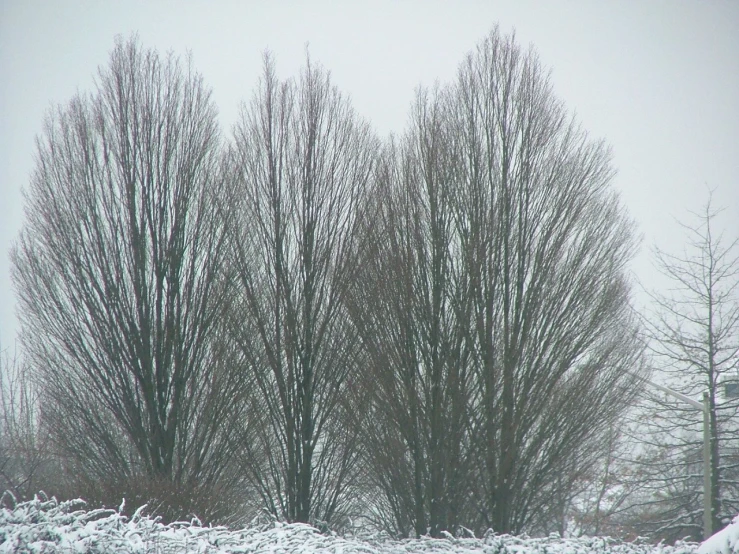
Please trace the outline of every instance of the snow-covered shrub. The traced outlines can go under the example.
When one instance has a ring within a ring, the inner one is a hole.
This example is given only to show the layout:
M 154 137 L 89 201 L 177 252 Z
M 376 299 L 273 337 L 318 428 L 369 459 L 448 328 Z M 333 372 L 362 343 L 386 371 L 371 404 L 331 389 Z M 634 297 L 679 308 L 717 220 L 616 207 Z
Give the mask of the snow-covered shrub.
M 708 554 L 731 552 L 735 550 L 706 550 L 693 543 L 679 543 L 674 546 L 629 543 L 607 538 L 562 539 L 555 535 L 544 538 L 515 537 L 490 533 L 481 538 L 457 538 L 449 534 L 443 539 L 424 538 L 392 541 L 385 535 L 370 536 L 364 539 L 346 538 L 333 533 L 323 534 L 313 527 L 303 524 L 282 524 L 275 521 L 268 529 L 256 527 L 235 531 L 222 527 L 206 527 L 196 520 L 163 524 L 159 519 L 145 516 L 140 508 L 129 518 L 117 510 L 86 510 L 84 501 L 79 500 L 63 502 L 37 497 L 31 501 L 0 509 L 0 553 L 129 554 L 243 554 L 272 553 L 413 554 Z
M 739 553 L 739 516 L 736 516 L 730 524 L 720 531 L 719 531 L 702 543 L 700 547 L 697 551 L 697 554 L 735 554 Z

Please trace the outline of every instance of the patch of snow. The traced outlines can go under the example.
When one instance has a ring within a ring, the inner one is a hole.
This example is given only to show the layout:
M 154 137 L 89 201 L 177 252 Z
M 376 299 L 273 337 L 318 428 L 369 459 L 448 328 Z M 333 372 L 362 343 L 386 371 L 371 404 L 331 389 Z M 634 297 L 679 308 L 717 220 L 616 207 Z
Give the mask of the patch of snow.
M 732 554 L 739 553 L 739 516 L 736 516 L 728 526 L 714 534 L 701 544 L 696 554 Z

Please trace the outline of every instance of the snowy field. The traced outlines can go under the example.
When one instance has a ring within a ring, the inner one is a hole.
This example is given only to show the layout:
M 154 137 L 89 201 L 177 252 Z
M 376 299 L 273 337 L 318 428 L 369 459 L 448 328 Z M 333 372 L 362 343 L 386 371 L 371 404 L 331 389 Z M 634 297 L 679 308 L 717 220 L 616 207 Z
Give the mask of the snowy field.
M 220 527 L 203 527 L 196 521 L 175 523 L 167 526 L 140 513 L 128 518 L 112 510 L 86 510 L 83 501 L 60 502 L 36 498 L 33 502 L 18 503 L 13 509 L 0 509 L 0 553 L 64 553 L 95 554 L 134 553 L 138 554 L 211 553 L 275 553 L 410 554 L 414 553 L 437 554 L 574 554 L 597 553 L 628 554 L 699 554 L 738 553 L 739 524 L 735 523 L 702 545 L 685 543 L 672 546 L 625 543 L 603 538 L 562 539 L 553 537 L 529 539 L 491 534 L 483 538 L 461 538 L 404 540 L 398 541 L 385 538 L 347 538 L 321 534 L 310 526 L 301 524 L 275 525 L 270 528 L 235 531 Z

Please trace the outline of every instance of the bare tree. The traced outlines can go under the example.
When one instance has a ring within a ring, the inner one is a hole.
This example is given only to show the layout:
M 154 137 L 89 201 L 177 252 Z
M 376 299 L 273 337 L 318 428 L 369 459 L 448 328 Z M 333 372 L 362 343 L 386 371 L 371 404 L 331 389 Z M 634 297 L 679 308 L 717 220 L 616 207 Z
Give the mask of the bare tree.
M 116 497 L 144 481 L 184 489 L 217 487 L 227 473 L 229 416 L 239 388 L 238 376 L 222 366 L 218 328 L 227 296 L 226 280 L 220 276 L 225 248 L 225 227 L 215 207 L 221 186 L 219 131 L 210 92 L 188 62 L 185 67 L 172 55 L 162 58 L 154 51 L 141 49 L 136 40 L 117 41 L 107 68 L 100 69 L 95 93 L 78 96 L 49 115 L 43 135 L 37 140 L 36 167 L 26 194 L 26 221 L 12 254 L 13 276 L 18 296 L 24 350 L 39 383 L 43 383 L 43 409 L 56 448 L 64 455 L 69 472 Z
M 0 490 L 10 492 L 18 500 L 28 500 L 41 490 L 57 494 L 61 493 L 61 483 L 59 478 L 54 476 L 57 465 L 48 448 L 48 434 L 42 426 L 39 417 L 39 400 L 38 389 L 33 384 L 26 364 L 17 351 L 11 355 L 9 349 L 0 349 Z
M 365 231 L 366 257 L 362 262 L 362 276 L 355 284 L 350 304 L 354 322 L 362 337 L 371 377 L 365 390 L 371 401 L 371 416 L 362 434 L 373 483 L 383 495 L 374 502 L 372 517 L 377 524 L 399 535 L 431 533 L 432 537 L 467 522 L 471 484 L 469 414 L 472 377 L 467 329 L 470 315 L 466 294 L 468 282 L 459 253 L 459 237 L 455 228 L 456 213 L 448 171 L 454 166 L 444 131 L 444 113 L 438 94 L 420 93 L 413 111 L 412 127 L 398 145 L 391 141 L 376 172 L 375 198 L 368 208 Z
M 628 417 L 613 426 L 607 439 L 606 446 L 598 462 L 583 477 L 579 486 L 575 490 L 565 515 L 567 519 L 567 533 L 589 536 L 607 536 L 620 538 L 624 540 L 634 540 L 639 534 L 629 516 L 631 504 L 642 492 L 643 483 L 640 468 L 633 463 L 633 453 L 641 448 L 641 443 L 632 436 L 632 429 L 639 429 L 642 425 L 643 408 L 638 404 L 630 410 Z
M 242 359 L 243 371 L 254 382 L 246 398 L 247 414 L 238 452 L 245 468 L 271 514 L 288 521 L 324 521 L 338 526 L 350 503 L 357 456 L 356 428 L 347 425 L 352 415 L 346 402 L 352 377 L 358 370 L 358 342 L 342 301 L 357 269 L 357 215 L 369 178 L 377 142 L 368 126 L 355 115 L 348 101 L 332 86 L 328 74 L 309 60 L 298 81 L 280 81 L 275 74 L 272 59 L 267 54 L 263 79 L 250 105 L 245 106 L 235 130 L 235 143 L 231 159 L 233 188 L 228 207 L 233 226 L 233 262 L 239 291 L 233 302 L 229 327 Z
M 512 37 L 503 37 L 496 28 L 461 65 L 457 82 L 434 95 L 421 95 L 415 109 L 412 128 L 379 177 L 378 206 L 371 209 L 382 225 L 371 242 L 374 259 L 362 263 L 364 280 L 356 288 L 366 296 L 353 309 L 378 382 L 374 398 L 378 427 L 367 449 L 375 459 L 375 477 L 385 497 L 379 506 L 398 532 L 437 533 L 461 523 L 482 530 L 491 527 L 499 532 L 550 531 L 553 510 L 574 494 L 574 489 L 608 447 L 609 429 L 634 397 L 633 376 L 626 371 L 641 371 L 641 351 L 635 318 L 630 307 L 626 266 L 635 251 L 632 224 L 609 185 L 612 173 L 607 147 L 588 138 L 556 99 L 533 51 L 523 52 Z
M 475 366 L 479 377 L 482 480 L 484 523 L 499 531 L 518 531 L 533 525 L 564 487 L 570 487 L 596 459 L 594 455 L 607 441 L 608 429 L 634 397 L 633 378 L 626 370 L 640 371 L 640 347 L 630 303 L 626 266 L 636 249 L 631 223 L 609 185 L 612 174 L 608 151 L 602 142 L 593 142 L 568 115 L 554 94 L 534 52 L 523 52 L 512 39 L 493 32 L 463 64 L 455 92 L 455 121 L 461 157 L 457 189 L 469 208 L 467 254 L 474 305 Z
M 687 242 L 682 254 L 674 255 L 655 248 L 656 268 L 669 280 L 670 288 L 667 292 L 650 294 L 653 308 L 645 317 L 654 363 L 669 386 L 686 395 L 700 399 L 704 392 L 708 394 L 710 410 L 711 476 L 713 529 L 721 529 L 739 510 L 739 452 L 735 445 L 739 435 L 739 398 L 732 388 L 739 386 L 739 237 L 728 241 L 714 229 L 719 211 L 714 209 L 710 197 L 700 213 L 693 213 L 695 224 L 681 224 L 687 235 Z M 702 435 L 702 414 L 694 408 L 680 405 L 668 397 L 653 395 L 647 432 L 642 435 L 643 453 L 639 460 L 643 473 L 643 490 L 651 493 L 639 499 L 632 513 L 640 530 L 657 538 L 672 540 L 690 536 L 696 540 L 702 537 L 703 492 Z

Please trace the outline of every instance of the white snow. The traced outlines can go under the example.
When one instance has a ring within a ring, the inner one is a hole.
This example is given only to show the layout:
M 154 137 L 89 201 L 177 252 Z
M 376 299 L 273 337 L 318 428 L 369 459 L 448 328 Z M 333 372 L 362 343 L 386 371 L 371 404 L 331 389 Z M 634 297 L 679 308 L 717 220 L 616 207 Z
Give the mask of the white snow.
M 738 514 L 728 526 L 713 535 L 701 544 L 696 554 L 732 554 L 739 553 L 739 516 Z
M 140 510 L 130 519 L 113 510 L 86 510 L 82 500 L 63 502 L 36 497 L 33 501 L 17 503 L 13 509 L 0 508 L 0 552 L 92 554 L 126 553 L 147 554 L 187 553 L 198 554 L 243 553 L 277 553 L 392 554 L 579 554 L 593 553 L 616 554 L 710 554 L 736 551 L 729 549 L 705 549 L 715 537 L 699 548 L 695 543 L 681 543 L 673 546 L 626 543 L 606 538 L 562 539 L 556 536 L 545 538 L 526 538 L 488 533 L 484 538 L 456 538 L 450 535 L 443 539 L 392 540 L 384 537 L 353 538 L 321 533 L 306 524 L 274 524 L 268 527 L 231 531 L 223 527 L 203 527 L 198 520 L 164 525 L 156 519 L 142 514 Z M 737 524 L 733 524 L 732 547 L 739 533 Z

